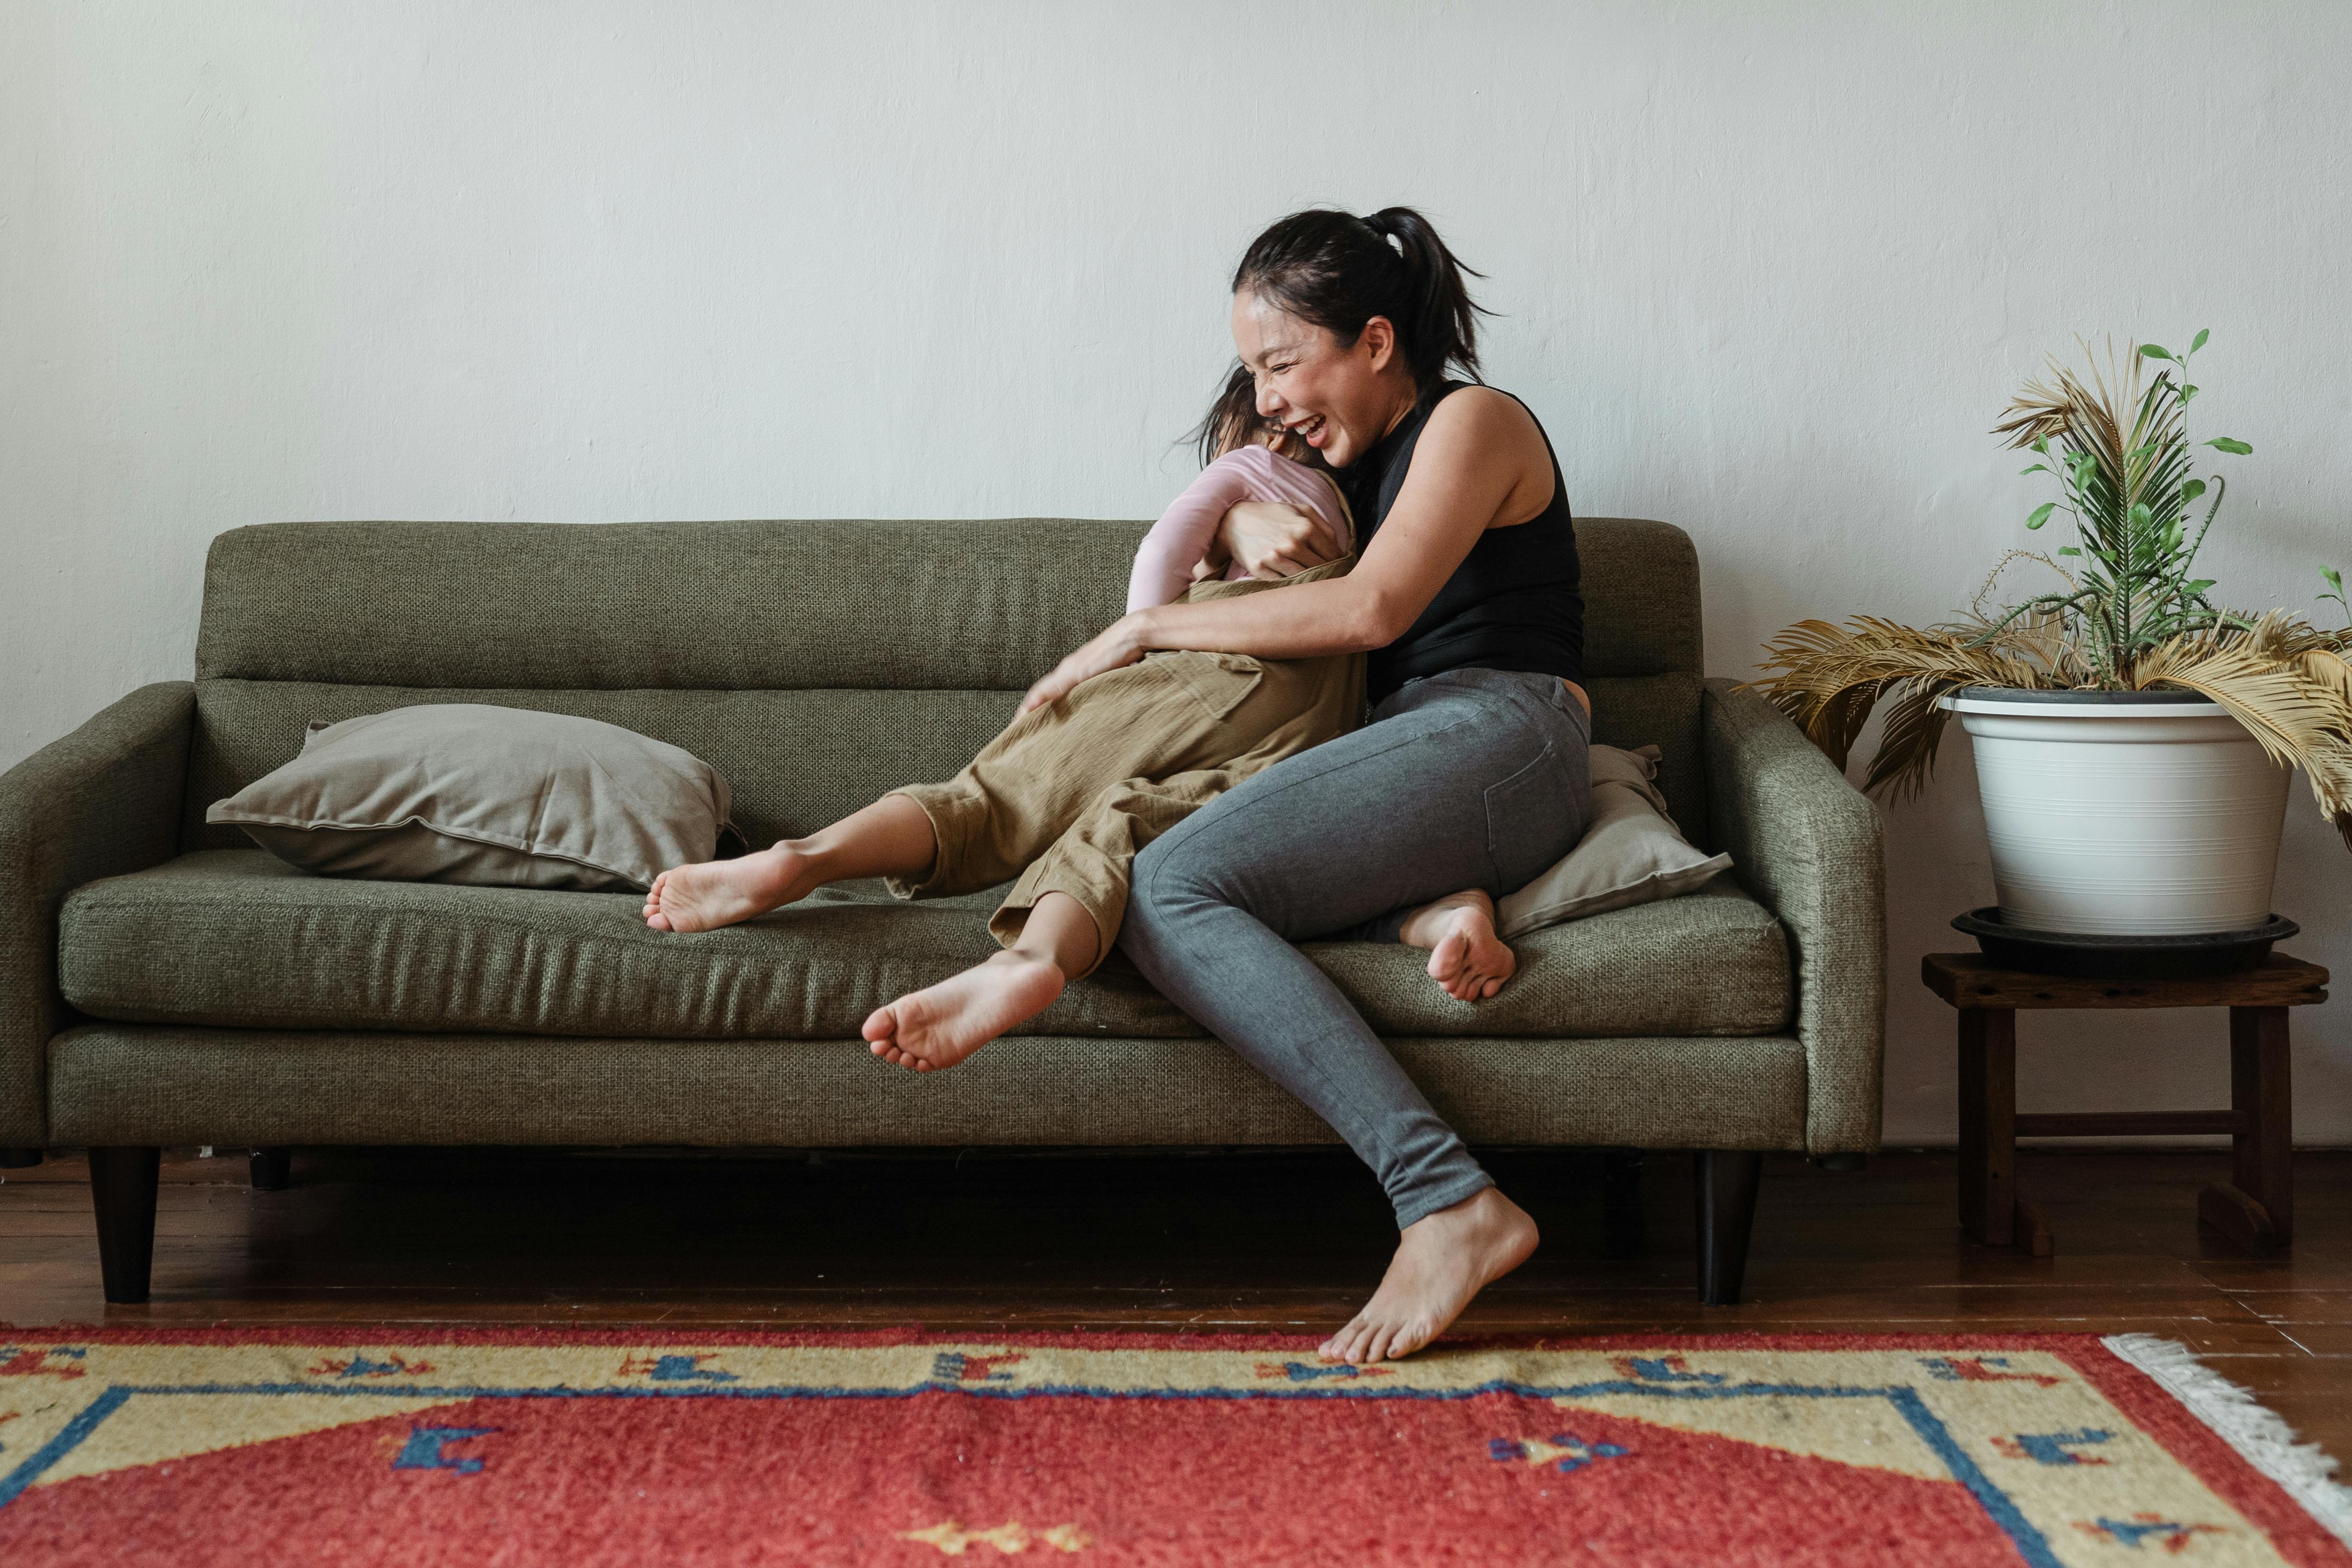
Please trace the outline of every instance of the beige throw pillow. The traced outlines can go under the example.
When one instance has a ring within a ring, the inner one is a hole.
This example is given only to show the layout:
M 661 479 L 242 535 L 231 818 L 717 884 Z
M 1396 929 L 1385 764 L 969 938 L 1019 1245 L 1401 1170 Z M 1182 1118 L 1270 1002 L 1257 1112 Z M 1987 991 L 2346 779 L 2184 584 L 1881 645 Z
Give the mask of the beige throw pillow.
M 730 831 L 730 788 L 714 768 L 688 752 L 618 727 L 579 716 L 468 704 L 414 706 L 335 723 L 312 722 L 300 756 L 208 810 L 206 821 L 240 827 L 266 850 L 294 865 L 325 875 L 573 890 L 644 889 L 668 866 L 713 858 L 721 830 Z
M 1497 903 L 1498 934 L 1507 939 L 1572 919 L 1693 891 L 1731 865 L 1728 854 L 1704 856 L 1681 836 L 1654 780 L 1662 752 L 1654 745 L 1632 751 L 1597 745 L 1591 747 L 1591 813 L 1586 832 L 1570 853 L 1527 886 Z

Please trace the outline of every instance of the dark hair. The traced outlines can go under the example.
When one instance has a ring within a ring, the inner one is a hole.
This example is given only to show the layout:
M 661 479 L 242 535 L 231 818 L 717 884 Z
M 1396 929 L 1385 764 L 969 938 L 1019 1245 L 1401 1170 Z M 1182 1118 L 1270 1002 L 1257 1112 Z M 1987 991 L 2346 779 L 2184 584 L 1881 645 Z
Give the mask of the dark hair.
M 1255 378 L 1245 366 L 1234 364 L 1206 415 L 1190 434 L 1197 445 L 1200 461 L 1204 467 L 1255 436 L 1266 423 L 1256 412 Z
M 1425 390 L 1454 368 L 1480 382 L 1475 317 L 1486 312 L 1470 298 L 1464 278 L 1484 276 L 1460 263 L 1426 219 L 1414 209 L 1392 206 L 1361 218 L 1327 208 L 1297 212 L 1272 225 L 1250 245 L 1234 276 L 1233 292 L 1249 291 L 1353 345 L 1372 316 L 1387 317 L 1397 331 L 1402 352 L 1418 387 Z

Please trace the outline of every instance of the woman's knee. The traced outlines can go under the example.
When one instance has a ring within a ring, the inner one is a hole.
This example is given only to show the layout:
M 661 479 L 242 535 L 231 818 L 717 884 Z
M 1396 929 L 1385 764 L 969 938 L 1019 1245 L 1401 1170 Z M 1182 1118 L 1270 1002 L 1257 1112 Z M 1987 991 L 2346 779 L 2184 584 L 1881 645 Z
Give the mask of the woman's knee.
M 1218 900 L 1220 890 L 1208 856 L 1198 852 L 1197 813 L 1146 846 L 1133 860 L 1128 921 L 1161 926 L 1182 909 Z
M 1173 937 L 1181 909 L 1198 906 L 1197 893 L 1181 867 L 1170 865 L 1169 839 L 1164 835 L 1138 854 L 1131 869 L 1128 903 L 1116 944 L 1149 978 L 1159 984 L 1176 983 L 1184 967 L 1180 960 L 1187 946 Z

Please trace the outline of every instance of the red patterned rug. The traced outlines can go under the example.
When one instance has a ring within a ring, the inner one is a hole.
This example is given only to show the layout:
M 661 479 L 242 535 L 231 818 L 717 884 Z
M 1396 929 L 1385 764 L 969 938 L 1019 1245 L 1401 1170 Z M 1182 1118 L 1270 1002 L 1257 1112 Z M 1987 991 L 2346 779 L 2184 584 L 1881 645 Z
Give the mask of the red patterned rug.
M 1466 1342 L 1371 1369 L 1318 1364 L 1309 1338 L 1031 1335 L 986 1343 L 924 1335 L 325 1330 L 0 1333 L 0 1559 L 7 1564 L 907 1564 L 1023 1555 L 1112 1564 L 2294 1563 L 2352 1565 L 2339 1537 L 2352 1513 L 2315 1451 L 2176 1347 L 2147 1339 L 1762 1336 Z

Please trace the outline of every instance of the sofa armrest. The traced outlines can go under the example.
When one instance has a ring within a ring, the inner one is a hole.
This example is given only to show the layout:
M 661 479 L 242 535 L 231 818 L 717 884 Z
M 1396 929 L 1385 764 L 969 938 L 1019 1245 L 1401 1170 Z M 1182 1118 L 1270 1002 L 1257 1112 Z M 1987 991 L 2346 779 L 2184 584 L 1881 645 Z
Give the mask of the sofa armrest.
M 45 1062 L 48 1040 L 63 1026 L 66 1009 L 57 984 L 58 914 L 66 894 L 87 882 L 153 866 L 175 853 L 194 708 L 194 685 L 174 681 L 147 685 L 117 702 L 77 729 L 0 775 L 0 1147 L 42 1147 L 47 1142 Z
M 1807 1144 L 1813 1154 L 1875 1151 L 1880 1137 L 1885 982 L 1885 935 L 1882 826 L 1876 808 L 1769 702 L 1730 679 L 1706 680 L 1702 720 L 1714 848 L 1733 855 L 1735 873 L 1779 918 L 1790 944 L 1796 987 L 1796 1029 L 1806 1053 L 1808 1077 Z

